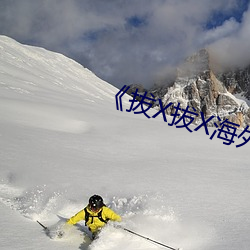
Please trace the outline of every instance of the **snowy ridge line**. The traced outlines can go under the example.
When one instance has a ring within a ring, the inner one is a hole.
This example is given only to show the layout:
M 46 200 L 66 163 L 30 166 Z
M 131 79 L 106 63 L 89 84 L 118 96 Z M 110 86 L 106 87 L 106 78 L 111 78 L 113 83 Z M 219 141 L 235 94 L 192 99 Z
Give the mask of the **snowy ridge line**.
M 94 102 L 103 100 L 113 102 L 113 98 L 117 89 L 98 77 L 92 72 L 73 60 L 59 53 L 49 51 L 43 48 L 31 46 L 23 45 L 12 39 L 4 36 L 0 36 L 0 47 L 1 51 L 0 56 L 0 61 L 1 83 L 3 89 L 9 93 L 14 92 L 23 96 L 28 95 L 45 98 L 52 93 L 55 92 L 65 98 L 70 93 L 74 96 L 84 100 L 88 99 Z

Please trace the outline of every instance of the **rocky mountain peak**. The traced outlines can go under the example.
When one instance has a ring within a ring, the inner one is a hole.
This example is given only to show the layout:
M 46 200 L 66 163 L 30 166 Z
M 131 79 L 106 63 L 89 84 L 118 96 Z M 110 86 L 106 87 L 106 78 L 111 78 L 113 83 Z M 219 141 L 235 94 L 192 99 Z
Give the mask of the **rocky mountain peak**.
M 229 92 L 226 84 L 220 80 L 218 78 L 213 71 L 210 62 L 210 56 L 208 50 L 202 49 L 193 55 L 187 58 L 183 64 L 181 64 L 177 71 L 178 71 L 177 77 L 175 81 L 164 96 L 164 104 L 166 105 L 171 102 L 176 106 L 179 102 L 182 108 L 189 106 L 196 109 L 199 112 L 203 112 L 206 118 L 212 116 L 219 117 L 223 120 L 227 119 L 232 122 L 238 124 L 242 127 L 244 127 L 250 123 L 250 110 L 245 101 L 238 99 Z M 199 123 L 201 118 L 197 117 L 194 123 Z M 166 112 L 170 115 L 175 111 L 173 109 Z M 213 126 L 213 123 L 209 124 Z
M 210 63 L 209 52 L 205 49 L 201 49 L 201 50 L 189 57 L 178 67 L 177 72 L 177 77 L 190 77 L 188 78 L 194 77 L 198 75 L 202 76 L 200 75 L 206 74 L 206 72 L 210 70 Z
M 235 70 L 217 73 L 212 61 L 213 61 L 208 50 L 206 49 L 201 49 L 201 50 L 189 57 L 178 67 L 176 77 L 172 84 L 161 85 L 159 86 L 155 85 L 152 89 L 148 90 L 148 94 L 154 94 L 156 99 L 160 98 L 165 106 L 172 102 L 173 104 L 172 109 L 166 109 L 166 112 L 169 116 L 175 112 L 174 106 L 175 107 L 180 103 L 181 108 L 184 109 L 188 106 L 195 109 L 199 115 L 201 111 L 207 120 L 210 116 L 219 117 L 222 121 L 228 119 L 228 121 L 238 124 L 241 127 L 245 127 L 250 124 L 250 109 L 246 101 L 238 98 L 233 94 L 240 94 L 245 97 L 250 99 L 250 66 L 245 69 Z M 198 125 L 201 121 L 200 115 L 193 121 Z M 140 86 L 140 90 L 145 92 L 147 90 Z M 214 126 L 214 121 L 207 125 Z M 131 87 L 139 88 L 137 85 Z

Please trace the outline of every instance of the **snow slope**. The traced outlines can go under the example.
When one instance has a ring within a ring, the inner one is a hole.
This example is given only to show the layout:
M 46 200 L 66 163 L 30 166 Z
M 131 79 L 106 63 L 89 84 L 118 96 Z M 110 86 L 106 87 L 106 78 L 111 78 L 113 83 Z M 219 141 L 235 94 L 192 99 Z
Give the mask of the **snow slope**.
M 147 119 L 143 114 L 138 115 L 124 111 L 129 107 L 129 96 L 123 96 L 124 112 L 116 111 L 115 95 L 119 90 L 95 76 L 92 72 L 62 55 L 39 48 L 22 45 L 7 37 L 0 36 L 0 200 L 1 222 L 0 249 L 79 249 L 102 250 L 106 249 L 137 250 L 163 249 L 157 245 L 109 225 L 100 233 L 100 238 L 91 244 L 85 233 L 84 223 L 68 229 L 63 239 L 49 239 L 35 220 L 39 220 L 51 228 L 62 222 L 57 215 L 68 218 L 86 206 L 89 196 L 96 193 L 102 195 L 107 205 L 113 209 L 123 217 L 123 226 L 138 233 L 173 247 L 180 247 L 186 250 L 210 250 L 214 249 L 227 250 L 248 250 L 250 246 L 250 229 L 249 225 L 250 205 L 249 197 L 250 191 L 249 144 L 239 148 L 224 145 L 220 139 L 210 140 L 203 130 L 191 133 L 186 130 L 168 126 L 160 116 L 156 119 Z

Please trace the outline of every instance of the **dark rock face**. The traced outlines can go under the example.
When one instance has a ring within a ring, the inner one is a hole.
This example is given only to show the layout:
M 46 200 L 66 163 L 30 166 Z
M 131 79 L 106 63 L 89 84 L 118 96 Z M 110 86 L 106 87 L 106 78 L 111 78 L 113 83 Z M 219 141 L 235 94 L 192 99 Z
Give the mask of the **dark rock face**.
M 238 94 L 239 92 L 243 96 L 249 100 L 250 100 L 250 66 L 247 67 L 243 69 L 241 69 L 231 70 L 218 75 L 218 79 L 224 83 L 229 92 L 233 94 Z
M 244 127 L 249 124 L 249 107 L 245 102 L 236 98 L 232 94 L 243 89 L 247 89 L 249 83 L 248 79 L 249 75 L 247 72 L 235 74 L 238 78 L 233 78 L 236 80 L 232 80 L 232 75 L 229 73 L 220 76 L 230 80 L 225 83 L 219 80 L 210 67 L 209 54 L 207 50 L 201 50 L 196 54 L 188 58 L 179 68 L 177 77 L 172 87 L 170 87 L 164 97 L 164 104 L 166 105 L 171 102 L 173 102 L 175 106 L 180 102 L 182 109 L 188 106 L 195 108 L 198 112 L 202 111 L 206 118 L 213 116 L 217 117 L 218 116 L 223 120 L 227 119 L 232 122 L 238 124 L 242 127 Z M 201 117 L 197 117 L 194 122 L 199 123 Z M 169 115 L 173 114 L 173 110 L 166 110 Z M 244 76 L 243 80 L 238 75 Z M 243 92 L 247 94 L 247 91 Z
M 130 86 L 130 87 L 127 92 L 127 94 L 131 95 L 132 93 L 136 91 L 136 89 L 138 89 L 138 93 L 142 94 L 146 91 L 147 91 L 142 84 L 133 84 L 131 85 Z

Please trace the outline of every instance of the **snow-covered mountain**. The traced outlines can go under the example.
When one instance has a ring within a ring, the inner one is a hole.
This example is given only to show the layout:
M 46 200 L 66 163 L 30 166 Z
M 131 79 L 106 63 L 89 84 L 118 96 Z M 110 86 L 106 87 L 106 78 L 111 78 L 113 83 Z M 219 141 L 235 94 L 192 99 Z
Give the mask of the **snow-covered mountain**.
M 21 249 L 53 249 L 112 250 L 163 249 L 160 246 L 122 230 L 109 225 L 102 231 L 99 238 L 92 243 L 85 235 L 86 229 L 83 222 L 67 230 L 63 239 L 49 239 L 35 220 L 38 220 L 53 229 L 57 223 L 64 223 L 58 216 L 68 218 L 83 208 L 87 204 L 89 196 L 96 193 L 102 195 L 106 204 L 122 216 L 124 227 L 174 248 L 181 247 L 185 250 L 233 250 L 237 249 L 248 250 L 250 245 L 249 234 L 250 203 L 249 198 L 250 178 L 248 153 L 249 143 L 236 149 L 235 145 L 243 142 L 242 138 L 235 138 L 235 143 L 229 146 L 224 145 L 222 140 L 215 137 L 211 141 L 203 129 L 190 133 L 184 129 L 168 126 L 159 115 L 156 119 L 148 119 L 143 115 L 125 111 L 130 107 L 129 96 L 122 96 L 123 112 L 116 110 L 115 96 L 119 90 L 98 78 L 91 72 L 65 56 L 39 48 L 22 45 L 8 37 L 0 36 L 0 203 L 1 221 L 0 248 L 6 250 Z M 209 128 L 210 134 L 215 129 Z
M 148 97 L 151 93 L 158 99 L 162 99 L 164 107 L 173 102 L 173 107 L 176 107 L 180 103 L 180 108 L 184 109 L 188 106 L 195 109 L 198 115 L 202 111 L 207 120 L 211 116 L 218 117 L 222 120 L 228 119 L 228 121 L 240 125 L 240 127 L 245 127 L 250 124 L 250 109 L 248 105 L 250 103 L 249 99 L 249 83 L 249 68 L 238 70 L 234 70 L 223 72 L 217 71 L 213 64 L 209 51 L 204 48 L 188 58 L 178 68 L 176 78 L 172 84 L 155 85 L 149 92 Z M 166 114 L 170 115 L 175 113 L 175 108 L 166 109 Z M 194 119 L 194 123 L 197 124 L 201 123 L 201 118 L 199 116 Z M 214 122 L 209 122 L 208 126 L 214 126 Z M 137 87 L 132 85 L 131 89 Z M 147 91 L 145 88 L 143 92 Z
M 203 49 L 186 60 L 178 69 L 177 77 L 172 87 L 170 87 L 164 97 L 164 103 L 166 106 L 169 102 L 173 102 L 176 106 L 179 102 L 182 108 L 186 108 L 188 106 L 195 108 L 198 112 L 202 111 L 205 117 L 208 118 L 212 116 L 219 117 L 223 120 L 227 119 L 232 122 L 241 126 L 239 127 L 245 127 L 250 124 L 250 111 L 249 107 L 245 101 L 237 98 L 228 91 L 224 83 L 218 80 L 211 67 L 209 52 L 205 49 Z M 196 123 L 201 122 L 199 116 L 195 120 Z M 175 110 L 167 110 L 168 115 Z M 209 124 L 213 126 L 213 123 Z
M 93 106 L 102 107 L 103 103 L 107 103 L 113 107 L 114 96 L 117 92 L 116 88 L 97 77 L 90 71 L 74 61 L 60 54 L 50 52 L 42 48 L 28 46 L 22 45 L 15 41 L 7 37 L 1 36 L 0 43 L 0 70 L 1 104 L 0 109 L 1 119 L 16 122 L 24 125 L 60 131 L 75 133 L 80 133 L 89 129 L 89 125 L 86 119 L 82 118 L 82 113 L 78 114 L 75 110 L 74 105 L 76 104 L 81 105 L 84 110 L 89 109 L 89 106 Z M 55 105 L 49 105 L 58 103 L 63 106 L 59 108 Z M 8 109 L 8 116 L 6 113 L 6 106 Z M 73 97 L 71 100 L 68 95 Z

